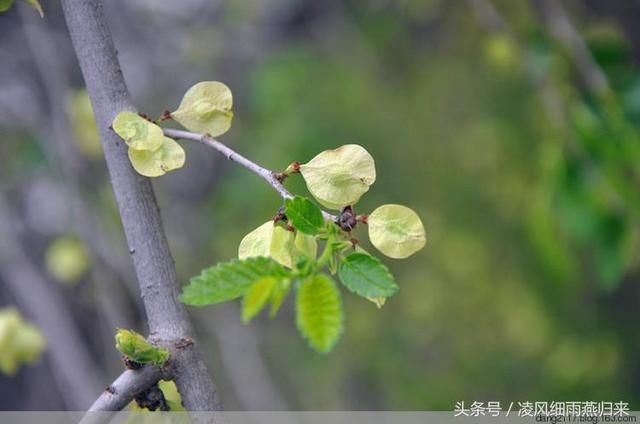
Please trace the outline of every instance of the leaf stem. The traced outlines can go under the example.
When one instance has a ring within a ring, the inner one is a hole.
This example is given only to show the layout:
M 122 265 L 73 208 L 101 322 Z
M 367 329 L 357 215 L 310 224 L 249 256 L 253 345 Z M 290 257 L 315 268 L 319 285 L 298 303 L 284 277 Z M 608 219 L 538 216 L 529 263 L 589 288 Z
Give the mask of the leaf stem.
M 277 191 L 284 200 L 293 199 L 294 196 L 288 191 L 277 177 L 278 174 L 261 166 L 238 153 L 224 144 L 207 134 L 200 134 L 182 130 L 163 128 L 164 134 L 169 137 L 199 142 L 212 148 L 222 154 L 229 160 L 242 166 L 263 179 Z M 336 222 L 337 216 L 323 210 L 322 214 L 325 220 Z
M 321 270 L 324 266 L 328 264 L 331 258 L 334 253 L 334 248 L 333 243 L 335 239 L 334 236 L 330 236 L 326 241 L 326 244 L 322 254 L 318 259 L 316 264 L 317 270 Z

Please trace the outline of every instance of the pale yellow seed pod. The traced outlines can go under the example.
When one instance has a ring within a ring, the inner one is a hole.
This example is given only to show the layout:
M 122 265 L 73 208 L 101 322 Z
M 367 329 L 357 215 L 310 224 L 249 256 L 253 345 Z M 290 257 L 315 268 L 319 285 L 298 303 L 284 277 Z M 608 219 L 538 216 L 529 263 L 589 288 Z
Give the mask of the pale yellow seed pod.
M 144 150 L 138 150 L 130 148 L 128 152 L 130 160 L 135 170 L 142 175 L 149 177 L 156 177 L 161 176 L 168 172 L 182 167 L 185 162 L 185 150 L 176 142 L 172 138 L 164 137 L 162 145 L 156 151 Z
M 376 177 L 375 163 L 371 155 L 361 145 L 350 144 L 331 150 L 321 152 L 307 163 L 300 165 L 300 171 L 310 192 L 319 203 L 328 208 L 338 210 L 345 206 L 355 204 L 375 181 Z
M 118 114 L 112 122 L 112 128 L 126 143 L 131 149 L 154 151 L 161 147 L 165 138 L 162 129 L 157 125 L 141 117 L 135 112 L 125 111 Z
M 294 233 L 275 225 L 273 221 L 268 221 L 247 234 L 241 241 L 238 250 L 238 258 L 243 259 L 261 256 L 270 257 L 280 264 L 291 268 L 293 265 Z
M 233 115 L 231 111 L 233 103 L 233 99 L 231 91 L 225 84 L 215 81 L 207 81 L 194 84 L 185 94 L 177 110 L 171 113 L 172 118 L 188 130 L 200 133 L 206 133 L 215 137 L 223 134 L 228 131 L 231 126 Z
M 423 225 L 418 215 L 411 209 L 402 205 L 388 204 L 379 207 L 370 214 L 367 219 L 369 236 L 371 243 L 381 252 L 390 258 L 401 259 L 410 256 L 424 247 L 426 243 L 426 237 Z

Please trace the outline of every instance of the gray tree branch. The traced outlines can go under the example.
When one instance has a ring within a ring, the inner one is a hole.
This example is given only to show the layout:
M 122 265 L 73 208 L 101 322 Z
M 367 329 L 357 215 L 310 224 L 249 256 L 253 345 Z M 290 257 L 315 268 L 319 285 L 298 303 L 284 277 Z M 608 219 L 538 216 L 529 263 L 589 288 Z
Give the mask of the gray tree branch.
M 118 411 L 124 408 L 137 395 L 150 387 L 159 381 L 162 377 L 161 368 L 151 365 L 146 365 L 138 370 L 126 370 L 111 384 L 89 408 L 89 412 L 106 411 Z
M 109 127 L 113 119 L 122 110 L 134 110 L 117 58 L 117 53 L 104 16 L 102 2 L 98 0 L 63 0 L 62 5 L 69 32 L 92 103 L 116 200 L 139 284 L 149 326 L 150 338 L 172 350 L 171 362 L 174 379 L 187 410 L 221 410 L 221 405 L 213 383 L 196 342 L 177 350 L 173 346 L 182 339 L 194 340 L 193 329 L 185 308 L 178 300 L 179 285 L 150 180 L 136 173 L 130 165 L 124 143 Z
M 534 4 L 538 9 L 546 26 L 548 27 L 551 34 L 561 43 L 571 56 L 582 78 L 589 89 L 595 94 L 600 95 L 609 91 L 610 87 L 607 77 L 595 60 L 583 39 L 572 23 L 567 13 L 560 0 L 534 0 Z
M 199 142 L 212 148 L 224 155 L 227 159 L 236 163 L 265 180 L 284 199 L 291 199 L 294 197 L 276 177 L 274 172 L 261 166 L 240 154 L 214 138 L 206 134 L 200 134 L 182 130 L 170 129 L 163 129 L 166 136 L 174 138 L 189 140 Z M 324 219 L 332 221 L 336 221 L 337 217 L 323 210 L 322 212 Z

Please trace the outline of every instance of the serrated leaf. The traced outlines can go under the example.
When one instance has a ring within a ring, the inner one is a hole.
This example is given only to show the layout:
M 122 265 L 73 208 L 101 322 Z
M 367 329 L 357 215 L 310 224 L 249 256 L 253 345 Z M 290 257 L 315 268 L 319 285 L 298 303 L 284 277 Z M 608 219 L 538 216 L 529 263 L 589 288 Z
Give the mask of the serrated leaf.
M 163 175 L 170 171 L 181 168 L 185 162 L 185 151 L 176 141 L 165 136 L 162 145 L 154 151 L 146 150 L 139 150 L 131 148 L 128 151 L 129 158 L 134 169 L 141 175 L 149 177 L 158 177 Z
M 387 267 L 378 259 L 372 256 L 361 253 L 351 253 L 342 259 L 339 265 L 338 275 L 342 283 L 351 291 L 366 298 L 389 297 L 396 293 L 399 289 Z
M 426 243 L 426 237 L 424 227 L 418 215 L 411 209 L 402 205 L 388 204 L 379 207 L 372 212 L 368 217 L 367 222 L 370 241 L 378 250 L 387 256 L 397 259 L 405 258 L 415 253 L 423 248 Z
M 285 202 L 285 214 L 289 220 L 298 231 L 310 235 L 316 235 L 324 226 L 324 219 L 322 215 L 322 211 L 310 200 L 304 197 L 297 196 L 292 199 L 287 199 Z
M 317 251 L 318 247 L 316 237 L 299 232 L 295 235 L 295 242 L 294 242 L 296 250 L 304 257 L 311 259 L 315 259 L 317 255 Z
M 194 84 L 185 94 L 178 109 L 171 113 L 172 118 L 189 130 L 200 133 L 206 133 L 214 137 L 225 133 L 230 128 L 233 116 L 231 110 L 233 101 L 231 91 L 225 84 L 215 81 L 207 81 Z
M 334 347 L 343 331 L 343 312 L 339 290 L 331 278 L 323 274 L 318 274 L 306 278 L 299 286 L 296 301 L 296 321 L 298 329 L 307 340 L 312 348 L 321 353 L 329 352 Z
M 44 12 L 42 7 L 39 1 L 37 0 L 22 0 L 27 4 L 38 11 L 39 14 L 42 19 L 44 16 Z
M 273 277 L 264 277 L 255 282 L 249 289 L 243 297 L 241 317 L 243 322 L 247 323 L 261 311 L 271 296 L 274 289 L 277 285 L 279 280 Z
M 131 149 L 154 151 L 158 149 L 163 145 L 165 137 L 161 128 L 157 125 L 143 118 L 136 113 L 128 111 L 122 111 L 114 119 L 112 123 L 112 128 L 126 143 Z
M 273 289 L 271 295 L 271 305 L 269 313 L 269 317 L 271 318 L 275 317 L 281 306 L 284 301 L 289 293 L 291 286 L 291 279 L 282 279 L 278 281 L 278 283 Z
M 0 12 L 4 12 L 8 10 L 13 4 L 15 0 L 0 0 Z
M 372 157 L 362 146 L 353 144 L 342 146 L 338 148 L 321 152 L 307 163 L 300 166 L 300 172 L 305 180 L 307 186 L 312 196 L 325 207 L 338 210 L 346 206 L 355 204 L 375 181 L 376 177 L 375 163 Z
M 129 358 L 134 361 L 143 364 L 150 363 L 161 366 L 169 359 L 169 353 L 167 349 L 151 345 L 142 335 L 132 330 L 118 329 L 115 335 L 116 349 Z
M 38 328 L 25 320 L 17 309 L 11 307 L 0 309 L 0 353 L 0 372 L 12 376 L 16 374 L 21 365 L 34 363 L 39 359 L 46 346 L 46 342 L 42 333 Z
M 241 241 L 238 250 L 238 258 L 243 259 L 262 256 L 271 257 L 279 263 L 290 268 L 293 264 L 294 234 L 279 226 L 275 225 L 273 221 L 268 221 L 250 232 Z
M 242 260 L 234 260 L 218 264 L 212 267 L 204 269 L 201 274 L 191 279 L 189 284 L 184 287 L 180 298 L 183 303 L 195 306 L 202 306 L 215 304 L 235 299 L 244 295 L 255 282 L 265 277 L 273 277 L 279 279 L 290 278 L 290 274 L 286 269 L 271 258 L 263 257 L 255 257 Z

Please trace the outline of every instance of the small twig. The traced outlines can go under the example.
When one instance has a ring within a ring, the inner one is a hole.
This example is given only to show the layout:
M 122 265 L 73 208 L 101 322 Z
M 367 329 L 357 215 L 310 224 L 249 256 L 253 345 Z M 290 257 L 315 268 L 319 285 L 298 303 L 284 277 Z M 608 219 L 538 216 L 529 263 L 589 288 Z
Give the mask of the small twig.
M 584 40 L 572 23 L 565 9 L 560 1 L 556 0 L 534 0 L 534 4 L 539 10 L 545 24 L 551 33 L 565 48 L 572 57 L 579 73 L 587 86 L 594 94 L 599 95 L 606 93 L 610 90 L 609 82 L 604 72 L 597 63 Z
M 118 411 L 124 408 L 133 398 L 158 382 L 162 376 L 162 371 L 158 366 L 146 365 L 138 370 L 126 370 L 109 386 L 105 390 L 89 408 L 89 412 L 102 411 Z
M 170 129 L 163 129 L 165 135 L 169 137 L 195 141 L 199 142 L 213 148 L 222 154 L 229 160 L 234 162 L 242 166 L 263 179 L 275 189 L 283 199 L 292 199 L 294 196 L 287 190 L 279 179 L 277 173 L 263 167 L 243 156 L 219 141 L 206 134 L 200 134 L 182 130 Z M 337 216 L 322 210 L 323 217 L 327 220 L 336 222 Z

